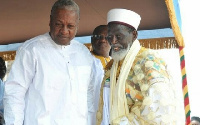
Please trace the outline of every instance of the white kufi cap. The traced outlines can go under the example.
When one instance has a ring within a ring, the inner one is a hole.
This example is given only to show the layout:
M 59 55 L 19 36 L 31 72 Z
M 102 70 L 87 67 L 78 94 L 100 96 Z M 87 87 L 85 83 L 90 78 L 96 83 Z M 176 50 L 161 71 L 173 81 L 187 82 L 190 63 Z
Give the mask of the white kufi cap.
M 125 9 L 112 9 L 108 12 L 107 17 L 107 23 L 111 23 L 112 22 L 117 23 L 131 27 L 133 27 L 137 30 L 138 27 L 140 23 L 141 18 L 139 14 L 138 14 L 133 11 Z

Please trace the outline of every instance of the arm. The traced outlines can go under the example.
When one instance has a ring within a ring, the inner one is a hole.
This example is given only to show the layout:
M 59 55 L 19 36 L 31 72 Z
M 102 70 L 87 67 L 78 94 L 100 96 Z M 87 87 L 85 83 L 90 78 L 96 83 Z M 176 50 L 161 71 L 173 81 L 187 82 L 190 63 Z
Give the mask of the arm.
M 171 125 L 176 124 L 177 117 L 176 110 L 176 102 L 174 92 L 169 82 L 158 82 L 152 85 L 151 85 L 148 91 L 149 95 L 144 98 L 143 103 L 144 108 L 141 113 L 141 116 L 149 123 L 159 123 Z
M 152 56 L 149 57 L 149 61 L 147 57 L 144 63 L 144 60 L 140 62 L 135 65 L 133 70 L 134 74 L 128 76 L 133 78 L 129 79 L 130 85 L 127 81 L 127 90 L 128 88 L 130 93 L 129 98 L 127 96 L 127 102 L 129 105 L 129 114 L 118 119 L 120 124 L 124 123 L 125 122 L 134 124 L 138 125 L 143 124 L 177 124 L 179 114 L 177 114 L 177 108 L 176 95 L 174 92 L 174 83 L 172 83 L 170 78 L 166 69 L 166 66 L 163 60 L 157 58 L 153 58 L 156 60 L 151 60 Z
M 132 107 L 130 113 L 126 116 L 121 117 L 119 120 L 120 125 L 133 124 L 133 123 L 137 125 L 156 124 L 163 124 L 172 125 L 176 124 L 177 119 L 178 115 L 176 113 L 176 101 L 174 97 L 174 94 L 170 87 L 166 83 L 162 82 L 158 82 L 154 84 L 147 90 L 148 96 L 144 96 L 143 100 L 142 105 L 140 105 Z
M 148 94 L 144 94 L 143 107 L 141 111 L 141 115 L 144 119 L 150 123 L 155 123 L 170 124 L 168 125 L 175 124 L 184 124 L 183 118 L 181 113 L 179 109 L 180 109 L 181 104 L 178 100 L 175 90 L 179 88 L 175 88 L 175 84 L 169 74 L 167 70 L 167 66 L 166 65 L 162 59 L 156 59 L 156 62 L 152 63 L 151 61 L 147 61 L 146 64 L 146 70 L 145 72 L 146 76 L 149 76 L 147 81 L 149 86 L 145 88 L 144 86 L 141 86 L 141 90 L 147 93 Z
M 170 125 L 177 124 L 177 121 L 181 120 L 176 116 L 182 117 L 177 114 L 178 103 L 176 99 L 175 86 L 175 84 L 169 74 L 167 70 L 167 67 L 164 61 L 160 58 L 155 58 L 154 62 L 153 60 L 147 60 L 144 66 L 145 68 L 144 75 L 145 73 L 147 84 L 141 84 L 141 91 L 143 94 L 144 99 L 143 100 L 141 109 L 141 113 L 140 115 L 145 122 L 143 123 L 154 124 L 166 124 Z
M 88 125 L 95 125 L 96 123 L 96 113 L 98 109 L 98 106 L 100 94 L 101 83 L 103 79 L 103 75 L 104 73 L 102 65 L 100 61 L 101 60 L 99 60 L 95 58 L 93 58 L 94 60 L 92 68 L 92 75 L 89 86 L 88 93 Z
M 12 66 L 8 79 L 5 84 L 4 103 L 4 116 L 6 125 L 12 125 L 10 124 L 18 125 L 22 125 L 23 123 L 24 118 L 25 98 L 26 91 L 28 90 L 29 85 L 31 82 L 33 78 L 35 70 L 34 69 L 35 65 L 34 62 L 35 62 L 33 57 L 31 53 L 27 51 L 23 50 L 19 50 L 19 51 L 17 54 L 15 61 Z

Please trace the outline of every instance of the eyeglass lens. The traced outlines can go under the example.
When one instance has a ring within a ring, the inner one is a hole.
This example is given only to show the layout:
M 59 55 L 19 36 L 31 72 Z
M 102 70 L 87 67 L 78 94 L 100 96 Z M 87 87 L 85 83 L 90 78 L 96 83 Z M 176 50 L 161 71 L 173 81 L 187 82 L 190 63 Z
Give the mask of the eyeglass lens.
M 97 40 L 103 40 L 103 39 L 107 40 L 107 37 L 103 35 L 93 35 L 93 39 L 94 38 Z

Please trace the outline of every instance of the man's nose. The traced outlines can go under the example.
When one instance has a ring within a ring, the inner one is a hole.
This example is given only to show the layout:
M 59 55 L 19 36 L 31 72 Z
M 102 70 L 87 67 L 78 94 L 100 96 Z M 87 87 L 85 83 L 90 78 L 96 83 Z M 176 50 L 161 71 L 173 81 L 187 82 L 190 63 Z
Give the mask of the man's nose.
M 107 37 L 106 36 L 102 36 L 101 35 L 100 42 L 107 42 Z
M 116 36 L 115 35 L 109 40 L 110 44 L 116 44 L 118 42 Z
M 68 34 L 69 32 L 69 28 L 67 26 L 63 26 L 61 29 L 61 33 L 64 34 Z

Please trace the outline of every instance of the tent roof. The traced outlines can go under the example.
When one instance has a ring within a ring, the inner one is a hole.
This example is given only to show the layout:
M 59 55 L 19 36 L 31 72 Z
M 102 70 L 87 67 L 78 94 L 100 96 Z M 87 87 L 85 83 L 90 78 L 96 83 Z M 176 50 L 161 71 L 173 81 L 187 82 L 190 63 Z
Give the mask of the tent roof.
M 166 5 L 164 0 L 73 0 L 79 5 L 80 9 L 80 21 L 79 30 L 76 36 L 82 36 L 91 35 L 94 28 L 101 24 L 106 24 L 107 13 L 110 9 L 115 8 L 124 8 L 133 10 L 141 15 L 142 20 L 138 30 L 149 30 L 154 29 L 169 28 L 171 27 L 167 9 Z M 1 0 L 0 9 L 1 14 L 0 25 L 0 44 L 6 44 L 23 42 L 28 39 L 37 35 L 42 34 L 49 31 L 49 18 L 51 7 L 56 0 L 19 0 L 15 1 L 5 0 Z

